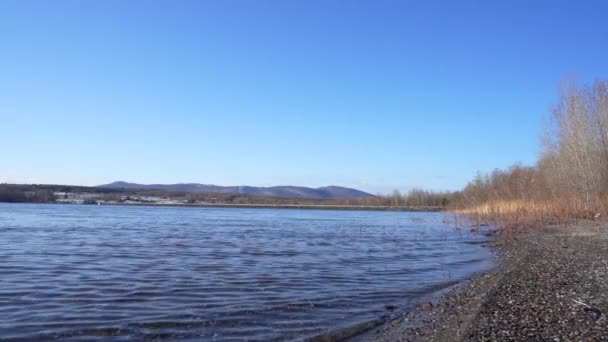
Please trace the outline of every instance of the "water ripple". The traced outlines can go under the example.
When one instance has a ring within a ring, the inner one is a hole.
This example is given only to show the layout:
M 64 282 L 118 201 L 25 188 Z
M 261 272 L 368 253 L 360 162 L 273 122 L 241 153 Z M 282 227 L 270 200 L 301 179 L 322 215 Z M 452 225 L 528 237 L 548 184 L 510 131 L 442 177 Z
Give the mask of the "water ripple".
M 0 204 L 0 239 L 4 248 L 0 249 L 0 331 L 4 340 L 106 340 L 146 340 L 150 339 L 231 341 L 238 340 L 276 341 L 299 340 L 374 319 L 384 314 L 384 304 L 392 304 L 404 308 L 423 296 L 451 285 L 488 266 L 491 254 L 485 247 L 486 239 L 480 235 L 458 232 L 443 224 L 438 213 L 364 212 L 296 210 L 163 208 Z

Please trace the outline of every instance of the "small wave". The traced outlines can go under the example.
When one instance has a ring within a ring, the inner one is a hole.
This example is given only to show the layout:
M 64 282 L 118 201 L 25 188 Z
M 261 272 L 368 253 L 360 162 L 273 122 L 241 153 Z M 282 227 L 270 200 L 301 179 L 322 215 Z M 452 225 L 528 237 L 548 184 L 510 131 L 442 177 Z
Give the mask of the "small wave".
M 406 213 L 324 211 L 322 215 L 315 211 L 229 210 L 206 210 L 162 208 L 113 207 L 89 209 L 76 206 L 24 206 L 17 210 L 0 204 L 0 233 L 6 248 L 1 251 L 0 330 L 4 338 L 30 340 L 144 340 L 148 339 L 238 341 L 300 340 L 321 341 L 347 337 L 380 323 L 387 303 L 402 308 L 415 299 L 451 285 L 446 279 L 462 279 L 483 267 L 491 254 L 482 247 L 484 237 L 460 236 L 432 214 L 425 215 L 425 223 Z M 19 229 L 10 229 L 18 222 Z

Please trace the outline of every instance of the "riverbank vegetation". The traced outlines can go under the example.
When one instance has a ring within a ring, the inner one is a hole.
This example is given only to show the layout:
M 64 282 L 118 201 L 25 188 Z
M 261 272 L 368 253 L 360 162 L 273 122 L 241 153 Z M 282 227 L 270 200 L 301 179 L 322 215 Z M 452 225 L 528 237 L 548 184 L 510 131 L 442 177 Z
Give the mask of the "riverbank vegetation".
M 531 167 L 514 166 L 506 170 L 497 170 L 488 174 L 480 174 L 468 184 L 452 203 L 455 213 L 463 214 L 477 223 L 488 222 L 511 228 L 543 225 L 549 223 L 562 222 L 574 219 L 599 219 L 608 217 L 608 81 L 597 81 L 591 85 L 580 87 L 572 84 L 563 86 L 560 92 L 559 102 L 552 109 L 546 124 L 546 129 L 542 137 L 542 153 L 536 165 Z

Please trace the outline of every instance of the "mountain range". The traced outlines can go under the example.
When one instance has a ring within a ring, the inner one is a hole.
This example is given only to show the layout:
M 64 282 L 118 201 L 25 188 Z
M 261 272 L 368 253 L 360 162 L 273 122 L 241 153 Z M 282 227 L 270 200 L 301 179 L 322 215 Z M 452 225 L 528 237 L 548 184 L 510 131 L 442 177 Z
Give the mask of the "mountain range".
M 188 192 L 222 193 L 245 194 L 259 196 L 282 197 L 307 198 L 324 199 L 339 199 L 352 198 L 373 197 L 373 195 L 356 189 L 336 186 L 329 186 L 317 188 L 313 188 L 297 186 L 281 186 L 265 187 L 243 186 L 222 186 L 192 183 L 168 184 L 144 184 L 130 183 L 122 181 L 118 181 L 113 183 L 97 186 L 103 188 L 139 190 L 158 190 Z

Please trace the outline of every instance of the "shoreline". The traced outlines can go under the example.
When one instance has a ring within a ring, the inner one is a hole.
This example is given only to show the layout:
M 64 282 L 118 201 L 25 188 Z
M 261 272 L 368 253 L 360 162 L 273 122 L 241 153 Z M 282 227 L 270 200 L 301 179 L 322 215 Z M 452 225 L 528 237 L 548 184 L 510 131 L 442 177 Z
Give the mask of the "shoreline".
M 201 203 L 189 204 L 185 203 L 181 204 L 157 203 L 110 203 L 94 204 L 50 202 L 41 203 L 31 202 L 0 202 L 10 204 L 38 204 L 61 205 L 112 206 L 128 206 L 151 207 L 176 207 L 199 208 L 239 208 L 262 209 L 298 209 L 321 210 L 341 210 L 364 211 L 389 211 L 412 212 L 441 212 L 445 209 L 438 207 L 403 207 L 381 206 L 336 205 L 301 205 L 281 204 L 277 205 L 269 204 L 223 204 Z
M 267 204 L 212 204 L 208 203 L 202 204 L 165 204 L 143 203 L 141 204 L 104 204 L 102 205 L 131 206 L 156 206 L 206 208 L 239 208 L 262 209 L 299 209 L 322 210 L 342 210 L 365 211 L 392 211 L 415 212 L 438 212 L 442 211 L 442 208 L 430 207 L 400 207 L 378 206 L 337 205 L 299 205 L 281 204 L 277 205 Z
M 368 331 L 349 339 L 354 342 L 439 341 L 506 341 L 536 340 L 567 341 L 571 340 L 608 341 L 608 231 L 608 224 L 594 221 L 581 221 L 569 225 L 551 226 L 499 237 L 492 243 L 499 257 L 496 266 L 489 271 L 479 274 L 456 286 L 435 300 L 425 301 L 399 317 L 379 325 Z
M 384 331 L 394 326 L 396 322 L 405 317 L 411 317 L 415 311 L 419 323 L 423 323 L 421 313 L 429 312 L 429 304 L 432 309 L 434 303 L 440 302 L 448 294 L 458 290 L 466 283 L 477 277 L 493 271 L 497 269 L 498 257 L 495 246 L 497 229 L 489 226 L 478 233 L 485 236 L 487 240 L 483 244 L 492 252 L 492 256 L 488 259 L 490 264 L 489 267 L 484 267 L 466 276 L 459 279 L 453 279 L 447 280 L 443 283 L 432 286 L 435 289 L 429 289 L 429 291 L 405 305 L 385 305 L 385 310 L 383 314 L 371 319 L 348 326 L 326 331 L 305 339 L 306 342 L 340 342 L 344 341 L 355 342 L 363 342 L 376 341 L 379 332 Z M 410 340 L 393 339 L 390 341 L 408 341 Z

